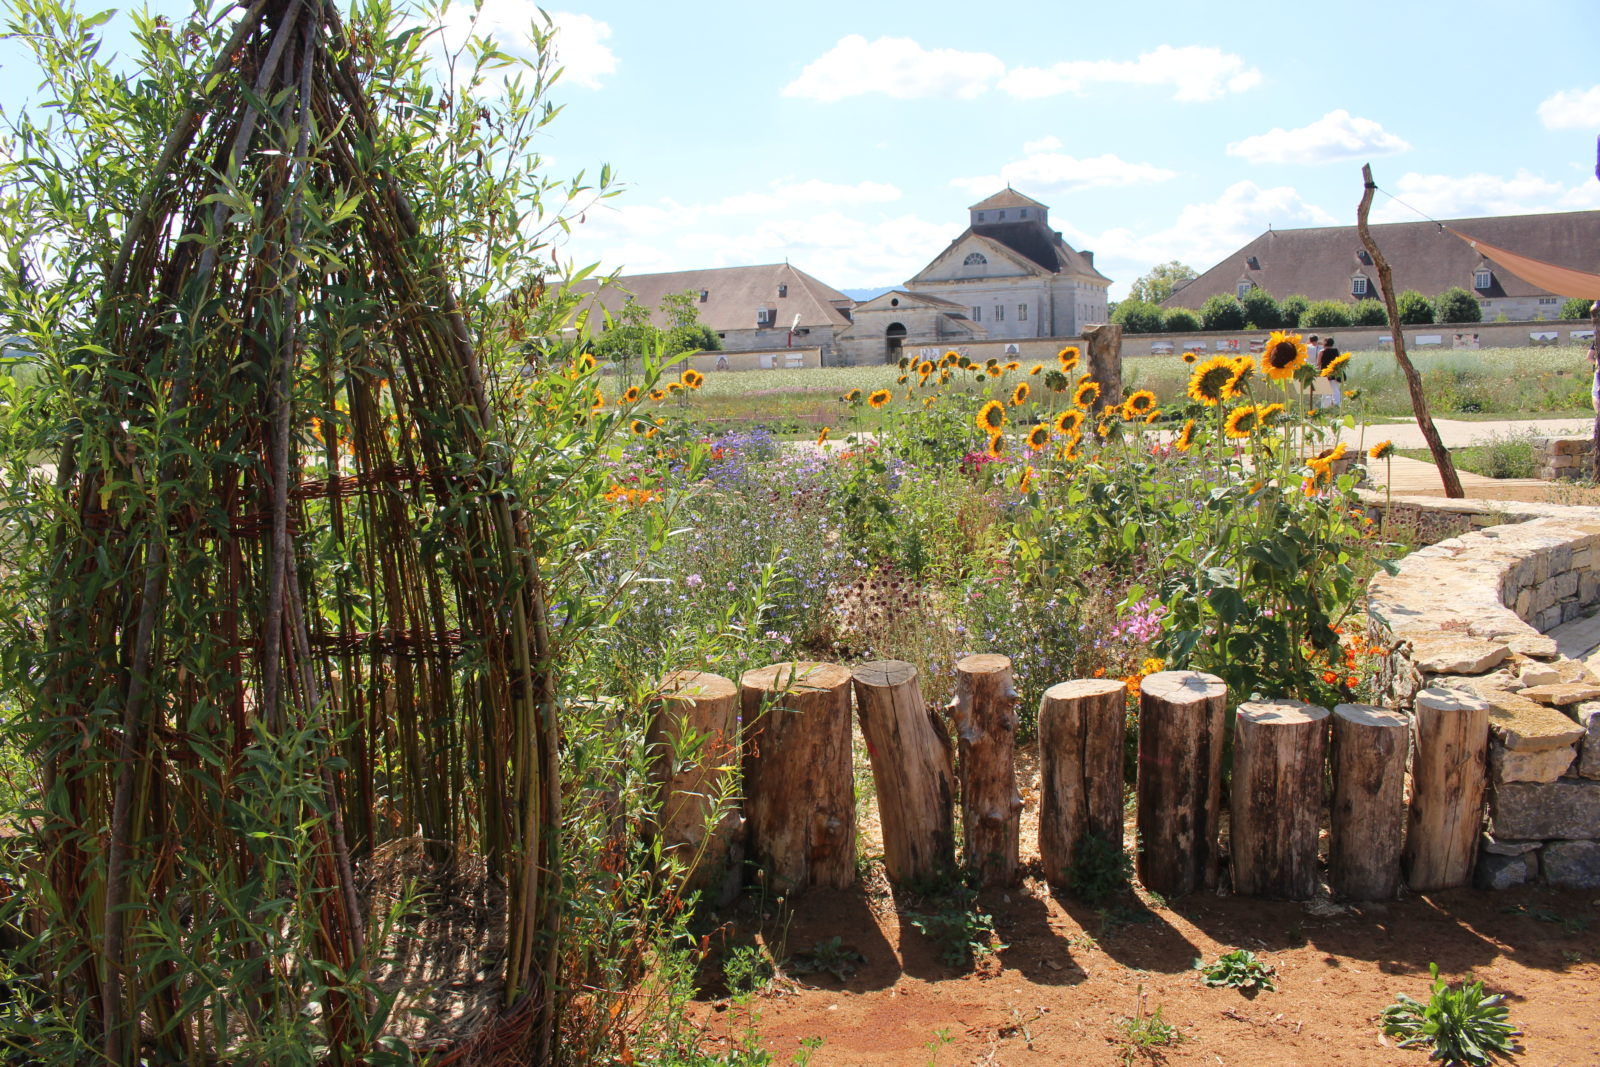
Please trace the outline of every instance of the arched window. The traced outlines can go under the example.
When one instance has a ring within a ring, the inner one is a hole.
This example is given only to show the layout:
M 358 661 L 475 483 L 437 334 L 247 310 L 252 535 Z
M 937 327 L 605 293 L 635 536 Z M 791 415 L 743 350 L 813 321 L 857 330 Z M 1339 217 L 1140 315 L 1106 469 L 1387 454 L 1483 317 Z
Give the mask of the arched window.
M 964 266 L 981 265 L 986 265 L 987 261 L 985 256 L 977 252 L 973 252 L 966 256 L 963 262 Z

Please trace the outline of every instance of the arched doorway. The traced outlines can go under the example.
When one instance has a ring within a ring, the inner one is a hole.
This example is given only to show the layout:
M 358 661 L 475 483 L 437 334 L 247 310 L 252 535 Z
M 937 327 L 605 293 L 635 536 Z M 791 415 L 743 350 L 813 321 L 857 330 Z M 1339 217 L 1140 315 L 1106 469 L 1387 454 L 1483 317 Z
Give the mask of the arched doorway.
M 902 323 L 894 322 L 888 326 L 885 334 L 886 342 L 886 354 L 885 363 L 894 364 L 900 360 L 903 343 L 907 333 L 906 327 Z

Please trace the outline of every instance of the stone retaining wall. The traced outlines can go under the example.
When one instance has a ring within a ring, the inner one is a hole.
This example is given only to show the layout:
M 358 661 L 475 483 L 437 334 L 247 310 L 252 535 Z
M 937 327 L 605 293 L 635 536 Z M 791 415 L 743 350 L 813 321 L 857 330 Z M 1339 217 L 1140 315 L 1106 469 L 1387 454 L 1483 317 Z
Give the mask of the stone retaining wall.
M 1452 499 L 1430 496 L 1395 496 L 1388 499 L 1382 490 L 1357 489 L 1365 511 L 1376 520 L 1380 520 L 1388 510 L 1390 530 L 1416 544 L 1431 544 L 1475 530 L 1511 523 L 1523 523 L 1544 518 L 1573 518 L 1600 519 L 1600 508 L 1576 507 L 1566 505 L 1468 498 Z
M 1581 480 L 1588 477 L 1592 470 L 1592 440 L 1587 437 L 1537 437 L 1533 439 L 1534 453 L 1539 466 L 1538 477 L 1545 480 Z
M 1545 632 L 1587 615 L 1600 601 L 1600 509 L 1517 504 L 1498 511 L 1502 516 L 1525 509 L 1558 511 L 1452 536 L 1402 559 L 1397 574 L 1381 574 L 1370 584 L 1368 612 L 1371 638 L 1390 649 L 1378 677 L 1391 706 L 1409 711 L 1417 691 L 1434 685 L 1478 694 L 1490 703 L 1489 790 L 1488 818 L 1475 876 L 1481 888 L 1504 888 L 1537 878 L 1558 886 L 1600 888 L 1600 681 L 1586 664 L 1564 654 L 1558 640 Z M 1441 515 L 1472 524 L 1487 502 L 1411 500 L 1419 510 L 1443 505 Z

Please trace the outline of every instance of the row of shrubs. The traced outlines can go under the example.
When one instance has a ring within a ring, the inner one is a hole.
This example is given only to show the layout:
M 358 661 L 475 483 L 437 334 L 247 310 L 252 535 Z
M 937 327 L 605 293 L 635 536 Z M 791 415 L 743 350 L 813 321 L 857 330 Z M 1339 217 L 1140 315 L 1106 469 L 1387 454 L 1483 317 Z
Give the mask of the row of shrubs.
M 1250 329 L 1330 329 L 1339 327 L 1388 325 L 1383 303 L 1370 297 L 1351 303 L 1335 300 L 1311 301 L 1298 293 L 1279 301 L 1263 289 L 1253 289 L 1242 298 L 1220 293 L 1209 298 L 1198 312 L 1188 308 L 1163 309 L 1157 304 L 1131 299 L 1117 303 L 1110 320 L 1122 324 L 1127 333 L 1230 331 Z M 1482 306 L 1474 295 L 1461 287 L 1452 287 L 1431 300 L 1416 290 L 1403 291 L 1396 300 L 1401 323 L 1407 325 L 1474 323 L 1482 321 Z M 1561 319 L 1576 319 L 1589 317 L 1589 302 L 1575 297 L 1562 306 Z

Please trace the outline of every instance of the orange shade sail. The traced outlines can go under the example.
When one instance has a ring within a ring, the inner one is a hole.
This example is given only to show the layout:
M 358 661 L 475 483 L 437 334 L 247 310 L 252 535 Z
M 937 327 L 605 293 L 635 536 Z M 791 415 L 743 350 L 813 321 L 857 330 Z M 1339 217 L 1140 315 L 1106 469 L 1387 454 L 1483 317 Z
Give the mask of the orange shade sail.
M 1489 244 L 1445 226 L 1450 233 L 1461 239 L 1484 256 L 1529 283 L 1556 295 L 1592 300 L 1600 300 L 1600 275 L 1561 266 L 1521 255 Z

